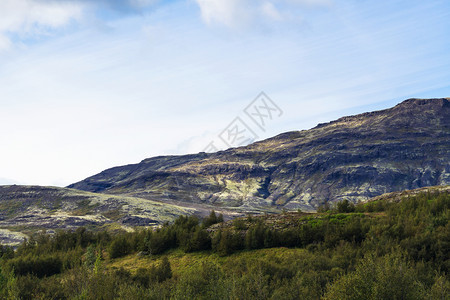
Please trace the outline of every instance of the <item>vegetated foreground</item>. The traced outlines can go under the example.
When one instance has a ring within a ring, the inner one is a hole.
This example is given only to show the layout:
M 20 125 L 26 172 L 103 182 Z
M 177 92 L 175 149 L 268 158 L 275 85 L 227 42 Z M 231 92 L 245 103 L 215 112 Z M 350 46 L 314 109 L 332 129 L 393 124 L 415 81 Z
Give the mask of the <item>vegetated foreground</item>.
M 446 190 L 406 196 L 400 201 L 384 198 L 356 206 L 345 200 L 332 208 L 321 207 L 321 212 L 315 214 L 289 213 L 278 215 L 241 218 L 225 223 L 214 212 L 201 222 L 194 216 L 178 218 L 173 224 L 167 224 L 156 230 L 142 230 L 111 235 L 106 232 L 91 232 L 81 228 L 73 232 L 61 231 L 51 236 L 43 234 L 25 242 L 15 251 L 4 245 L 1 249 L 0 297 L 8 299 L 300 299 L 448 299 L 450 288 L 449 274 L 450 266 L 450 193 Z

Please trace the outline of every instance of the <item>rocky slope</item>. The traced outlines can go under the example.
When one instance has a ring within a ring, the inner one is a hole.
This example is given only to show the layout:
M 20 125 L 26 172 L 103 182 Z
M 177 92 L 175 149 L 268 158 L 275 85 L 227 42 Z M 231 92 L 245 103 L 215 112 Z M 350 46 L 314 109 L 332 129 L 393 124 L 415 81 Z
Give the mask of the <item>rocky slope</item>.
M 208 204 L 243 211 L 261 211 L 285 209 L 300 209 L 310 212 L 322 203 L 348 199 L 353 202 L 362 201 L 385 193 L 429 186 L 450 184 L 450 98 L 435 99 L 409 99 L 389 109 L 341 118 L 332 122 L 319 125 L 313 129 L 286 133 L 251 145 L 210 154 L 202 153 L 192 155 L 157 157 L 144 160 L 140 163 L 109 169 L 70 186 L 75 189 L 117 195 L 124 195 L 172 203 L 176 201 L 186 206 Z
M 180 215 L 188 215 L 194 213 L 194 210 L 173 205 L 164 204 L 144 199 L 100 194 L 55 187 L 23 186 L 12 185 L 14 186 L 0 186 L 0 244 L 16 244 L 21 242 L 25 237 L 39 230 L 46 230 L 50 232 L 59 229 L 73 229 L 83 226 L 94 230 L 101 229 L 109 229 L 114 230 L 120 228 L 128 230 L 136 226 L 150 226 L 159 225 L 165 222 L 173 220 Z

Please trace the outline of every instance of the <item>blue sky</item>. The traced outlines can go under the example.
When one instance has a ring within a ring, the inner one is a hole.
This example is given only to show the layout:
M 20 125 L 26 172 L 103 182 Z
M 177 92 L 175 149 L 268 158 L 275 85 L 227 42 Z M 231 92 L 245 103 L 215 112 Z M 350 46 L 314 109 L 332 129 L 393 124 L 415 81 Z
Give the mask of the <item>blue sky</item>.
M 342 116 L 390 107 L 409 97 L 450 97 L 450 3 L 446 1 L 235 0 L 119 0 L 115 1 L 73 0 L 0 0 L 0 131 L 2 138 L 0 146 L 0 184 L 16 183 L 64 186 L 110 167 L 139 161 L 150 156 L 201 152 L 213 140 L 219 149 L 226 148 L 217 137 L 236 117 L 254 126 L 242 110 L 263 90 L 284 113 L 268 123 L 264 131 L 256 127 L 252 128 L 260 140 L 286 131 L 308 129 L 316 125 Z

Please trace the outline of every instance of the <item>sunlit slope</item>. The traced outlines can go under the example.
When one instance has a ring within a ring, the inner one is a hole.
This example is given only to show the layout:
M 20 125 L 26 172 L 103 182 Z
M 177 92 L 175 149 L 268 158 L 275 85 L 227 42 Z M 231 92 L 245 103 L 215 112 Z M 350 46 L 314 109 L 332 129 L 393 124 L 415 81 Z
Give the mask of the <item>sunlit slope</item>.
M 83 226 L 94 230 L 101 229 L 127 229 L 137 226 L 150 226 L 159 225 L 165 222 L 172 221 L 178 216 L 192 214 L 194 210 L 173 205 L 160 203 L 146 199 L 93 193 L 64 188 L 32 186 L 0 186 L 0 229 L 0 236 L 3 244 L 20 242 L 24 236 L 17 232 L 30 233 L 40 230 L 73 229 Z

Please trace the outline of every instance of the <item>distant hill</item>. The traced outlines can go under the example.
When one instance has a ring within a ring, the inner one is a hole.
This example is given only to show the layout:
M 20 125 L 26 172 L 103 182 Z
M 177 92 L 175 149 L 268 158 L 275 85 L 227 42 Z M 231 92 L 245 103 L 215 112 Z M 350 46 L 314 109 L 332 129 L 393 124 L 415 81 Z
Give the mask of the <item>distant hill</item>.
M 46 230 L 50 232 L 60 229 L 75 229 L 82 226 L 93 230 L 104 229 L 114 230 L 119 229 L 129 230 L 134 226 L 145 226 L 160 225 L 168 221 L 173 221 L 177 216 L 193 214 L 194 210 L 173 205 L 169 205 L 138 198 L 97 194 L 82 191 L 56 187 L 22 186 L 12 185 L 14 186 L 0 186 L 0 244 L 15 244 L 21 242 L 26 236 L 41 230 Z
M 429 186 L 450 184 L 450 98 L 435 99 L 408 99 L 392 108 L 343 118 L 307 130 L 284 133 L 272 138 L 246 146 L 210 154 L 206 153 L 178 156 L 165 156 L 146 159 L 137 164 L 111 168 L 68 187 L 75 189 L 117 195 L 123 195 L 186 205 L 211 205 L 235 209 L 242 211 L 293 210 L 314 211 L 320 204 L 348 199 L 353 202 L 362 201 L 385 193 Z

